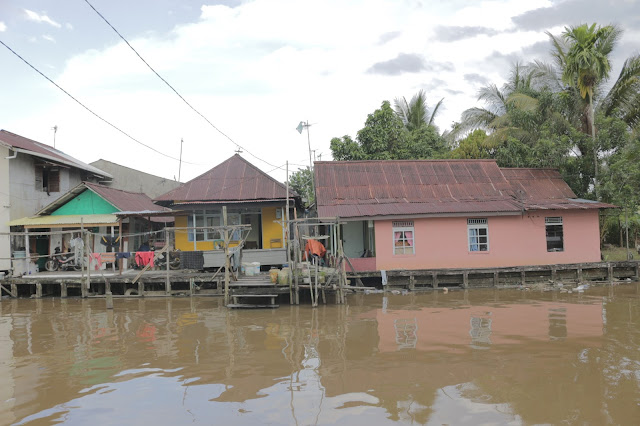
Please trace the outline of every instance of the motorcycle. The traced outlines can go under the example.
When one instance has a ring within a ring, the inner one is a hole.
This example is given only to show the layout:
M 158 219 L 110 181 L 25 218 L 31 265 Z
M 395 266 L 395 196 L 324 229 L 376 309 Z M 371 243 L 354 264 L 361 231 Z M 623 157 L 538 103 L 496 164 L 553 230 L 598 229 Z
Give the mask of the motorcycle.
M 169 269 L 174 270 L 180 269 L 180 255 L 179 250 L 175 252 L 171 252 L 169 258 L 170 258 Z M 165 252 L 156 260 L 156 266 L 161 269 L 166 268 L 167 257 L 167 253 Z
M 59 270 L 68 271 L 79 271 L 82 269 L 80 264 L 76 264 L 75 259 L 75 255 L 70 250 L 66 253 L 62 255 L 60 248 L 56 247 L 54 251 L 54 254 L 50 255 L 50 259 L 45 263 L 45 270 L 52 272 Z

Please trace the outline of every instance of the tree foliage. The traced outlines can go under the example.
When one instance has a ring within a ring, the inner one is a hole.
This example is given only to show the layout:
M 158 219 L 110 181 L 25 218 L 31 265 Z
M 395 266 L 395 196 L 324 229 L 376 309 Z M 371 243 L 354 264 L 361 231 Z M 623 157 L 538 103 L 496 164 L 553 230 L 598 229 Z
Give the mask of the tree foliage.
M 379 109 L 368 115 L 363 128 L 359 130 L 355 141 L 349 136 L 331 139 L 330 146 L 334 160 L 343 161 L 440 158 L 448 153 L 447 143 L 443 137 L 439 135 L 435 126 L 428 124 L 431 119 L 424 121 L 425 113 L 416 112 L 419 106 L 426 108 L 422 96 L 418 96 L 418 101 L 411 100 L 409 111 L 399 112 L 392 109 L 389 101 L 384 101 Z
M 312 204 L 315 200 L 315 195 L 313 191 L 312 180 L 312 176 L 309 167 L 305 167 L 307 168 L 297 170 L 297 171 L 292 173 L 289 179 L 289 184 L 292 189 L 299 195 L 306 200 L 306 204 L 308 205 Z

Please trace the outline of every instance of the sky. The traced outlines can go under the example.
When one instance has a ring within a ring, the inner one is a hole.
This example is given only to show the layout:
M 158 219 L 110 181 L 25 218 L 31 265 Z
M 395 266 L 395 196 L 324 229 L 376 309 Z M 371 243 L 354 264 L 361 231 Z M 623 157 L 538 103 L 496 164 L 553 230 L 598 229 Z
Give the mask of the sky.
M 0 40 L 93 112 L 154 151 L 130 139 L 78 104 L 0 44 L 0 128 L 53 146 L 54 136 L 57 148 L 87 163 L 101 158 L 165 178 L 189 181 L 233 155 L 241 147 L 243 157 L 281 182 L 285 180 L 285 162 L 292 172 L 309 164 L 309 142 L 317 159 L 330 160 L 330 138 L 356 135 L 368 116 L 385 101 L 405 96 L 408 100 L 422 88 L 431 107 L 444 98 L 443 105 L 435 120 L 441 132 L 449 128 L 466 108 L 483 105 L 476 100 L 479 87 L 490 83 L 503 84 L 514 61 L 548 60 L 550 47 L 546 31 L 559 35 L 565 26 L 585 23 L 616 24 L 625 31 L 613 56 L 613 75 L 617 75 L 625 58 L 640 51 L 640 0 L 322 0 L 0 0 Z M 87 2 L 89 2 L 194 109 L 152 72 Z M 310 122 L 309 135 L 295 131 L 301 120 Z M 182 139 L 182 162 L 179 166 Z

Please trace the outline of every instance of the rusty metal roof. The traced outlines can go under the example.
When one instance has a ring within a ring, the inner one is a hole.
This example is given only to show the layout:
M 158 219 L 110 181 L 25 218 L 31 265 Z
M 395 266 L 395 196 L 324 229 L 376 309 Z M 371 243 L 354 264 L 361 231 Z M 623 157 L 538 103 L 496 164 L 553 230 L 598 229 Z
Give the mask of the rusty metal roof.
M 390 160 L 384 161 L 315 162 L 316 191 L 318 202 L 318 214 L 322 217 L 359 217 L 445 214 L 478 214 L 487 213 L 516 214 L 523 211 L 554 208 L 563 209 L 585 209 L 615 207 L 607 204 L 576 200 L 574 194 L 555 169 L 500 169 L 494 160 Z
M 37 215 L 48 215 L 86 190 L 91 190 L 97 194 L 106 201 L 122 212 L 141 212 L 145 211 L 164 212 L 171 212 L 171 210 L 153 203 L 153 202 L 146 194 L 140 193 L 134 193 L 88 182 L 82 182 L 64 195 L 39 211 Z
M 52 147 L 21 136 L 4 130 L 0 130 L 0 145 L 5 145 L 16 152 L 20 152 L 47 160 L 81 169 L 101 177 L 113 178 L 112 175 L 95 167 L 82 162 Z
M 239 155 L 236 154 L 202 175 L 155 199 L 155 201 L 171 201 L 176 203 L 197 201 L 204 202 L 237 201 L 269 201 L 286 199 L 286 188 L 284 184 L 277 181 L 250 163 Z M 290 190 L 290 197 L 297 197 L 294 191 Z

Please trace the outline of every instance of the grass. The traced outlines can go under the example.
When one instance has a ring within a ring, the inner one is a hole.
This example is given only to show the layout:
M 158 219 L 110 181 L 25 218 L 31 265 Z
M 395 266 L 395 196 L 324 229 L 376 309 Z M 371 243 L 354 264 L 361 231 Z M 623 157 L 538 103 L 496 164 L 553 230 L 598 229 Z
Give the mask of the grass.
M 623 261 L 627 260 L 627 253 L 626 248 L 611 246 L 608 245 L 601 251 L 604 261 Z M 640 259 L 640 256 L 634 248 L 630 246 L 629 251 L 633 255 L 633 259 Z

